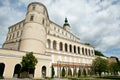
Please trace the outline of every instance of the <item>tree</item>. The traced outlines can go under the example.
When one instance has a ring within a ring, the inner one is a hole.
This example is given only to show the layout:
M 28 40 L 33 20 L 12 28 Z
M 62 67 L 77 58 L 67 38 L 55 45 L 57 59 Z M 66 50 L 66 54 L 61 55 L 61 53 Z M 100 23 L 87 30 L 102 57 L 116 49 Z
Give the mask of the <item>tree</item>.
M 65 71 L 64 66 L 62 69 L 62 77 L 65 77 L 66 72 Z
M 120 70 L 120 66 L 118 62 L 113 62 L 109 64 L 109 69 L 113 76 L 114 75 L 118 75 L 118 73 Z
M 85 69 L 83 69 L 83 75 L 86 76 L 87 74 Z
M 79 68 L 78 73 L 78 77 L 82 76 L 81 75 L 81 70 Z
M 84 43 L 85 45 L 89 45 L 90 46 L 92 44 L 88 43 Z
M 52 65 L 51 69 L 52 75 L 51 73 L 51 78 L 54 78 L 55 73 L 54 68 Z
M 104 56 L 100 51 L 96 50 L 95 51 L 95 55 L 100 56 Z
M 93 61 L 92 68 L 95 73 L 99 72 L 98 73 L 101 78 L 101 73 L 104 72 L 106 72 L 108 69 L 108 61 L 102 58 L 98 57 Z
M 33 52 L 29 52 L 31 53 L 27 53 L 24 57 L 23 55 L 21 63 L 22 65 L 22 73 L 24 71 L 28 72 L 28 74 L 32 71 L 33 73 L 33 69 L 34 70 L 36 65 L 38 61 L 37 60 L 33 54 Z
M 71 76 L 72 76 L 72 72 L 70 68 L 68 70 L 68 75 Z

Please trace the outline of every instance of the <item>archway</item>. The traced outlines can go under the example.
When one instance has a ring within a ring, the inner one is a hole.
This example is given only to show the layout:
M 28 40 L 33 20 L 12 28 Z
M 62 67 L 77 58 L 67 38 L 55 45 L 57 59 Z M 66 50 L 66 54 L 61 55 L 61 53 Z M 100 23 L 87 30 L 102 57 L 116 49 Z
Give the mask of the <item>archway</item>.
M 72 54 L 72 45 L 70 43 L 69 48 L 69 50 Z
M 72 77 L 72 72 L 71 68 L 68 68 L 68 77 Z
M 74 53 L 76 53 L 76 46 L 74 46 Z
M 16 78 L 20 77 L 20 73 L 21 65 L 20 64 L 16 64 L 14 68 L 14 72 L 13 77 L 17 77 Z
M 66 43 L 65 44 L 65 52 L 69 51 L 68 50 L 68 47 Z
M 0 77 L 4 77 L 3 76 L 5 65 L 4 63 L 0 63 Z
M 42 77 L 46 77 L 46 66 L 43 66 L 42 69 Z
M 63 43 L 61 42 L 59 43 L 59 47 L 60 49 L 58 50 L 62 51 L 63 49 Z
M 49 48 L 51 48 L 51 43 L 50 39 L 47 39 L 47 46 L 46 44 L 47 48 L 51 49 Z
M 77 70 L 75 66 L 73 69 L 73 76 L 76 77 L 77 75 Z

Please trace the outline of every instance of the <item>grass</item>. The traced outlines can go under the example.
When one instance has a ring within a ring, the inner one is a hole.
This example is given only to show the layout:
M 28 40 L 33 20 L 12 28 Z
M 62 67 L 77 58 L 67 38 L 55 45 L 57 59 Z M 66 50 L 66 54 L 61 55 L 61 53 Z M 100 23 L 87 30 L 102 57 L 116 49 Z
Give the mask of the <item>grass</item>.
M 115 79 L 120 80 L 120 76 L 105 76 L 101 78 L 105 79 Z
M 82 76 L 78 78 L 73 77 L 69 78 L 60 78 L 60 80 L 120 80 L 120 76 L 110 76 L 98 77 L 94 77 L 86 76 Z M 48 78 L 44 79 L 33 79 L 36 80 L 59 80 L 59 78 L 55 78 L 51 79 L 52 78 Z
M 109 79 L 98 78 L 88 77 L 81 77 L 79 78 L 69 78 L 69 80 L 111 80 Z

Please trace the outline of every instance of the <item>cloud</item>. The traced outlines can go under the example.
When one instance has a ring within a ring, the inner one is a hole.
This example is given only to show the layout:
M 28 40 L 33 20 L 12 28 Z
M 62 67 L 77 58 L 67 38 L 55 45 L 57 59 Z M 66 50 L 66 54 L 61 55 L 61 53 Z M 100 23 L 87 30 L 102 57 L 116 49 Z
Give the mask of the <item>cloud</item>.
M 20 7 L 24 6 L 19 4 L 21 3 L 17 2 L 19 3 L 15 2 L 10 2 L 14 0 L 6 0 L 4 1 L 0 1 L 0 4 L 2 4 L 0 7 L 0 46 L 2 46 L 2 45 L 5 40 L 7 33 L 9 25 L 10 26 L 18 22 L 19 22 L 19 21 L 24 19 L 25 15 L 24 9 L 20 9 Z
M 5 32 L 2 34 L 0 34 L 0 37 L 2 37 L 2 40 L 0 40 L 0 44 L 2 44 L 5 39 L 5 35 L 7 34 L 7 29 L 9 26 L 14 24 L 25 18 L 26 10 L 28 4 L 35 1 L 36 2 L 40 2 L 44 4 L 47 8 L 50 19 L 51 20 L 56 23 L 62 26 L 64 23 L 64 18 L 67 17 L 72 29 L 71 28 L 72 33 L 73 33 L 79 37 L 81 42 L 84 43 L 86 42 L 91 44 L 92 45 L 97 49 L 101 51 L 107 55 L 111 55 L 113 51 L 114 52 L 116 56 L 119 52 L 120 54 L 120 45 L 119 47 L 120 41 L 120 35 L 119 37 L 120 31 L 119 33 L 120 29 L 120 0 L 16 0 L 18 1 L 10 0 L 5 0 L 4 2 L 0 1 L 0 22 L 0 32 Z

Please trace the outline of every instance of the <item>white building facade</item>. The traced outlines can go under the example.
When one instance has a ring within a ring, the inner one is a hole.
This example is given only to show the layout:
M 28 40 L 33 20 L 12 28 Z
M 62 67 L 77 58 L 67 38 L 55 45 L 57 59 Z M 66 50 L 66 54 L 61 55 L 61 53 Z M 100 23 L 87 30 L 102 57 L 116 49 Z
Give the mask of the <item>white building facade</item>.
M 92 62 L 95 56 L 94 52 L 94 48 L 92 46 L 83 44 L 80 41 L 80 39 L 70 32 L 71 27 L 68 22 L 67 18 L 65 18 L 65 22 L 63 26 L 63 27 L 53 22 L 49 19 L 49 16 L 46 7 L 42 4 L 37 2 L 33 2 L 29 4 L 27 9 L 26 18 L 20 22 L 17 23 L 9 27 L 9 29 L 6 40 L 3 45 L 2 49 L 0 49 L 0 59 L 0 65 L 2 73 L 0 73 L 0 75 L 11 78 L 12 77 L 16 77 L 14 73 L 15 73 L 16 64 L 19 64 L 21 67 L 20 62 L 22 58 L 26 53 L 27 52 L 33 52 L 37 59 L 38 59 L 38 63 L 35 70 L 34 74 L 34 78 L 39 78 L 43 76 L 43 75 L 46 76 L 50 77 L 51 75 L 51 66 L 53 66 L 55 70 L 55 76 L 60 77 L 62 68 L 64 67 L 66 71 L 66 76 L 70 76 L 69 73 L 70 69 L 72 72 L 72 76 L 76 76 L 78 69 L 81 69 L 81 72 L 84 68 L 85 69 L 87 73 L 90 69 Z M 8 73 L 6 73 L 7 69 L 7 65 L 11 65 L 12 70 Z M 13 65 L 9 64 L 9 59 L 13 59 L 14 63 L 12 64 Z M 45 74 L 42 73 L 43 69 L 42 71 L 43 66 L 45 70 Z M 12 57 L 10 56 L 8 55 L 12 55 Z M 4 71 L 3 69 L 4 67 Z

